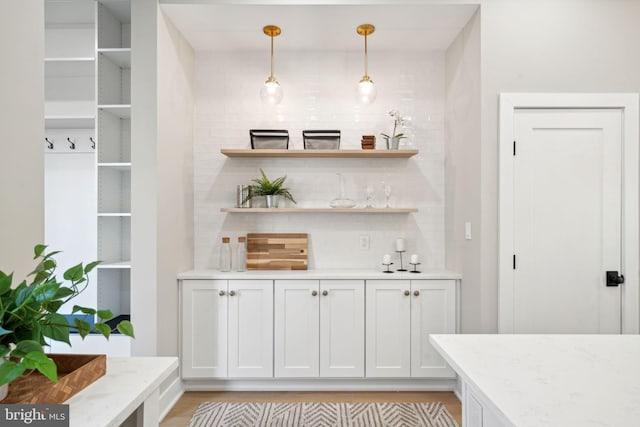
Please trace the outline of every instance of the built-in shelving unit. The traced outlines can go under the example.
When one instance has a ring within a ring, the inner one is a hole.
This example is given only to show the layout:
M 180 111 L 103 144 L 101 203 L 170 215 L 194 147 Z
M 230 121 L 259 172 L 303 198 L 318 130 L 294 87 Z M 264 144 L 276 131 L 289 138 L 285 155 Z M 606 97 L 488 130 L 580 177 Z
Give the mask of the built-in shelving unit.
M 272 213 L 277 214 L 300 213 L 336 213 L 341 214 L 345 213 L 372 214 L 402 214 L 419 212 L 417 208 L 221 208 L 220 211 L 226 213 Z
M 90 275 L 90 285 L 76 304 L 110 310 L 119 317 L 130 315 L 131 162 L 131 89 L 130 0 L 45 0 L 45 137 L 45 173 L 48 189 L 46 193 L 46 233 L 54 248 L 61 251 L 61 260 L 90 262 L 97 259 L 103 261 Z M 107 342 L 108 354 L 123 355 L 130 353 L 130 340 L 118 337 Z M 52 351 L 69 352 L 69 347 L 52 344 Z M 74 352 L 84 352 L 81 344 Z M 89 335 L 88 340 L 100 338 Z
M 367 150 L 349 149 L 327 150 L 310 150 L 264 149 L 221 149 L 220 152 L 227 157 L 271 157 L 284 158 L 288 157 L 295 158 L 409 158 L 419 153 L 417 149 L 409 150 Z
M 98 150 L 97 166 L 98 186 L 98 257 L 104 262 L 98 266 L 98 308 L 110 309 L 116 316 L 130 316 L 130 304 L 131 269 L 130 252 L 131 228 L 131 26 L 130 0 L 97 0 L 97 116 Z

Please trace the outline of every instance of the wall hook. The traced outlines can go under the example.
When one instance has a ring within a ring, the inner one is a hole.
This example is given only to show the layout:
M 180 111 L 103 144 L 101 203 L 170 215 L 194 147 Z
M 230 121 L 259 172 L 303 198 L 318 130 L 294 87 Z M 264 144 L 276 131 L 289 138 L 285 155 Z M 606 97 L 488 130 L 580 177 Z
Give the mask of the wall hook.
M 97 148 L 96 147 L 96 141 L 92 138 L 94 137 L 89 137 L 89 138 L 92 144 L 91 147 L 93 149 Z
M 70 148 L 73 150 L 75 150 L 76 146 L 75 142 L 73 141 L 68 137 L 67 139 L 70 145 Z
M 54 145 L 52 141 L 47 137 L 45 137 L 45 140 L 47 144 L 47 148 L 49 149 L 53 149 L 54 147 Z

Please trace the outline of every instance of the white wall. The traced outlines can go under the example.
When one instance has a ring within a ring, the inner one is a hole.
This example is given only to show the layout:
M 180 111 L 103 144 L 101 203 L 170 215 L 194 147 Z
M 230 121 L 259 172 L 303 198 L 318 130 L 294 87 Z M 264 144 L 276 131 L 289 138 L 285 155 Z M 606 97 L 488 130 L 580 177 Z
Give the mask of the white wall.
M 445 133 L 446 147 L 445 172 L 446 203 L 445 207 L 446 229 L 446 263 L 448 269 L 461 272 L 464 279 L 461 291 L 461 330 L 464 334 L 482 331 L 481 326 L 476 320 L 481 317 L 482 306 L 476 302 L 481 298 L 481 286 L 479 272 L 481 256 L 480 211 L 481 196 L 480 191 L 480 148 L 480 11 L 478 11 L 446 51 L 446 84 Z M 471 223 L 471 241 L 465 238 L 465 222 Z
M 479 277 L 481 281 L 480 297 L 476 302 L 482 309 L 467 318 L 466 325 L 478 325 L 477 330 L 488 332 L 497 332 L 497 177 L 498 165 L 497 132 L 498 94 L 504 92 L 640 92 L 640 50 L 636 47 L 640 36 L 640 2 L 627 0 L 533 0 L 523 1 L 501 0 L 484 0 L 481 7 L 482 95 L 481 172 L 479 176 L 473 176 L 481 181 L 481 235 L 480 268 L 471 270 L 472 277 Z
M 422 268 L 444 269 L 444 53 L 411 53 L 379 52 L 370 55 L 369 72 L 379 89 L 378 98 L 373 105 L 363 106 L 356 103 L 355 88 L 363 72 L 362 52 L 276 52 L 276 75 L 283 87 L 285 95 L 281 104 L 273 108 L 261 105 L 258 92 L 269 72 L 269 53 L 261 52 L 210 54 L 205 53 L 196 55 L 195 97 L 196 107 L 195 130 L 195 268 L 218 268 L 221 237 L 243 235 L 249 232 L 305 232 L 310 234 L 310 268 L 379 268 L 384 253 L 393 253 L 395 238 L 404 236 L 408 242 L 408 253 L 419 253 L 423 263 Z M 385 143 L 379 132 L 392 132 L 393 122 L 387 111 L 395 109 L 414 118 L 407 143 L 420 150 L 420 154 L 410 159 L 372 160 L 344 159 L 247 159 L 227 158 L 220 154 L 220 148 L 250 148 L 249 128 L 288 128 L 291 137 L 290 149 L 302 149 L 302 129 L 338 129 L 342 131 L 341 148 L 359 148 L 362 134 L 375 134 L 381 146 Z M 391 205 L 395 207 L 418 207 L 419 213 L 406 215 L 274 214 L 223 214 L 218 209 L 235 206 L 236 184 L 247 183 L 258 175 L 262 167 L 270 178 L 287 175 L 286 185 L 290 188 L 300 207 L 327 207 L 339 190 L 336 173 L 341 172 L 345 179 L 346 196 L 363 205 L 367 184 L 376 188 L 377 206 L 385 206 L 381 181 L 392 183 Z M 360 235 L 370 236 L 370 250 L 358 249 Z
M 0 158 L 3 162 L 0 171 L 0 271 L 15 272 L 14 285 L 33 269 L 33 245 L 44 242 L 44 157 L 43 152 L 44 130 L 44 109 L 43 105 L 44 89 L 44 3 L 40 0 L 7 0 L 2 2 L 0 49 L 2 53 L 2 77 L 0 81 L 0 124 L 3 140 L 0 144 Z
M 194 57 L 192 49 L 159 9 L 158 14 L 158 44 L 163 47 L 158 50 L 158 145 L 157 153 L 158 165 L 158 259 L 158 355 L 178 355 L 178 314 L 176 309 L 178 298 L 178 290 L 176 277 L 178 273 L 193 268 L 193 126 L 194 110 L 193 87 L 193 73 Z

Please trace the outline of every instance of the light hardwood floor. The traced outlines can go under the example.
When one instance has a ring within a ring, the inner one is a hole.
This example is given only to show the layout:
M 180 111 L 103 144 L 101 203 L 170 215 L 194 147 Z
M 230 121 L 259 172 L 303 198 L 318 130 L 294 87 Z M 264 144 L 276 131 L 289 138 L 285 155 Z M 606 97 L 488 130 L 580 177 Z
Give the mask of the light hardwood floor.
M 371 402 L 443 402 L 458 424 L 462 426 L 461 415 L 461 403 L 452 392 L 186 392 L 168 414 L 159 427 L 186 427 L 194 411 L 201 403 L 209 401 L 238 402 Z

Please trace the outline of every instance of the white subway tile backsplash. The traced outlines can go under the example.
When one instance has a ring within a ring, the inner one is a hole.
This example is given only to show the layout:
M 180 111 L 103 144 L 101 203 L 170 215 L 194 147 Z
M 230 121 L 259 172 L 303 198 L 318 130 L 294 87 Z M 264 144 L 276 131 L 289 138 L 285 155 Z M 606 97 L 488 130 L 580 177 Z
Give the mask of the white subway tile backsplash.
M 284 98 L 280 106 L 270 107 L 260 103 L 259 90 L 269 71 L 264 55 L 247 53 L 201 54 L 196 57 L 194 138 L 195 268 L 217 268 L 221 237 L 230 236 L 235 244 L 237 236 L 252 232 L 304 232 L 309 234 L 309 268 L 381 268 L 382 255 L 389 252 L 397 260 L 393 245 L 397 237 L 407 238 L 406 264 L 410 253 L 419 253 L 423 268 L 445 268 L 444 238 L 444 54 L 439 52 L 411 55 L 392 52 L 370 52 L 369 72 L 379 90 L 375 104 L 364 106 L 356 103 L 355 88 L 363 73 L 361 52 L 279 52 L 276 56 L 276 75 L 284 90 Z M 405 132 L 409 138 L 402 141 L 402 146 L 420 149 L 420 154 L 410 159 L 326 159 L 228 158 L 219 153 L 221 148 L 250 148 L 249 128 L 287 128 L 290 135 L 290 148 L 303 149 L 302 129 L 341 129 L 341 148 L 359 149 L 361 134 L 375 134 L 380 148 L 385 143 L 379 132 L 391 133 L 394 120 L 386 113 L 395 108 L 412 119 Z M 336 173 L 342 173 L 345 181 L 345 196 L 364 206 L 366 186 L 374 187 L 376 206 L 384 207 L 383 181 L 392 185 L 391 207 L 417 207 L 420 212 L 412 214 L 224 214 L 219 208 L 235 206 L 235 185 L 248 182 L 259 175 L 259 167 L 271 178 L 287 174 L 287 183 L 300 207 L 325 207 L 340 193 Z M 370 236 L 370 249 L 359 249 L 360 235 Z

